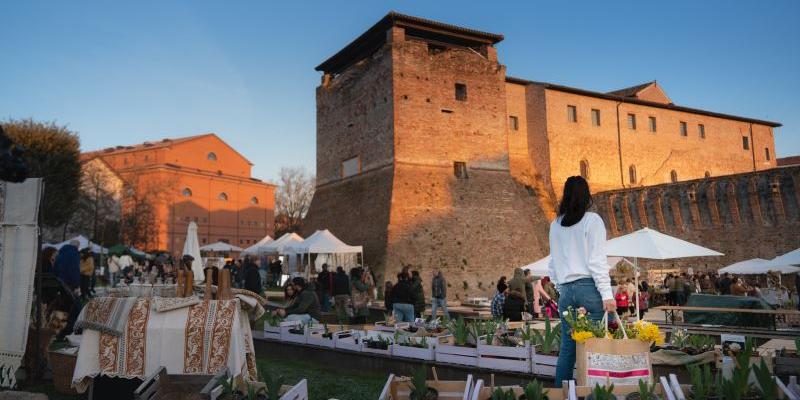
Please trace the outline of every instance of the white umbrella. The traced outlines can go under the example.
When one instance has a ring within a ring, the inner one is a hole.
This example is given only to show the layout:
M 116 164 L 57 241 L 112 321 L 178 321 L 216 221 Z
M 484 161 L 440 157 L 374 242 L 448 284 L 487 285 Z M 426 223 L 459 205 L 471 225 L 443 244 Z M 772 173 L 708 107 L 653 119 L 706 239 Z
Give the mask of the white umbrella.
M 261 253 L 262 251 L 261 247 L 273 242 L 275 241 L 268 235 L 259 241 L 248 248 L 244 249 L 243 254 L 250 254 L 257 255 Z
M 198 237 L 197 232 L 197 224 L 194 222 L 190 222 L 188 227 L 186 239 L 183 250 L 183 255 L 191 255 L 194 259 L 192 263 L 191 269 L 196 280 L 204 280 L 203 269 L 203 263 L 201 257 Z
M 635 281 L 636 291 L 635 295 L 636 313 L 637 321 L 639 318 L 638 283 L 638 258 L 663 260 L 668 259 L 711 256 L 720 256 L 724 254 L 662 233 L 648 228 L 643 228 L 629 234 L 606 241 L 606 253 L 610 256 L 634 257 Z
M 720 269 L 719 273 L 726 273 L 750 275 L 765 274 L 769 272 L 778 272 L 782 274 L 787 274 L 800 272 L 800 267 L 789 265 L 773 265 L 770 261 L 758 258 L 756 258 L 735 263 Z
M 780 256 L 776 257 L 769 261 L 767 265 L 770 267 L 791 266 L 800 266 L 800 248 L 794 250 Z
M 222 242 L 216 242 L 200 247 L 201 251 L 227 252 L 241 252 L 243 249 L 237 246 L 232 245 L 228 243 Z
M 549 255 L 530 264 L 520 267 L 524 270 L 529 270 L 531 275 L 536 276 L 549 276 L 549 263 L 552 256 Z M 607 257 L 608 264 L 613 267 L 620 261 L 625 259 L 621 257 Z M 631 263 L 626 260 L 626 262 Z

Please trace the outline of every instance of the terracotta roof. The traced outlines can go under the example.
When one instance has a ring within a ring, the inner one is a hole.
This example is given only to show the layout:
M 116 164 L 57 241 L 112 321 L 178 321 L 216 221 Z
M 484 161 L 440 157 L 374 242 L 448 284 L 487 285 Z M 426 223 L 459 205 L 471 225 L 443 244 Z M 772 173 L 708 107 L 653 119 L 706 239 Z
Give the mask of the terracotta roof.
M 783 166 L 800 165 L 800 155 L 794 155 L 796 156 L 791 156 L 779 158 L 775 159 L 778 166 Z
M 642 90 L 656 82 L 654 81 L 633 86 L 613 91 L 607 92 L 607 94 L 612 95 L 624 97 L 634 97 Z
M 609 100 L 660 108 L 709 116 L 724 119 L 728 119 L 774 127 L 781 127 L 781 123 L 776 122 L 720 113 L 694 108 L 680 106 L 673 104 L 667 104 L 649 101 L 631 97 L 626 97 L 605 93 L 591 91 L 567 86 L 544 82 L 533 81 L 507 76 L 506 81 L 512 83 L 527 85 L 528 84 L 540 85 L 547 89 L 570 93 Z
M 405 28 L 407 35 L 460 45 L 467 47 L 479 45 L 493 45 L 503 40 L 503 35 L 466 28 L 437 21 L 403 14 L 391 11 L 374 25 L 341 50 L 316 67 L 315 70 L 330 73 L 339 73 L 355 62 L 376 51 L 386 42 L 386 31 L 393 26 Z
M 176 138 L 166 138 L 156 141 L 148 141 L 133 145 L 120 145 L 103 149 L 83 153 L 79 156 L 81 160 L 86 160 L 101 156 L 137 151 L 147 149 L 147 150 L 167 147 L 207 137 L 215 137 L 252 165 L 254 164 L 235 149 L 220 138 L 214 133 L 203 134 Z

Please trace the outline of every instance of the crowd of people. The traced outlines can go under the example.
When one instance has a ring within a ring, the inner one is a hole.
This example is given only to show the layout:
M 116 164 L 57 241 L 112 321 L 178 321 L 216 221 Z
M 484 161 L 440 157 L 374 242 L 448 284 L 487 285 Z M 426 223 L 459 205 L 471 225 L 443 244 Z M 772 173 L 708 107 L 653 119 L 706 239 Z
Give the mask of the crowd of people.
M 511 280 L 507 280 L 507 276 L 501 276 L 496 286 L 496 290 L 491 301 L 491 312 L 494 317 L 503 318 L 513 321 L 521 321 L 530 317 L 534 318 L 545 315 L 551 318 L 557 318 L 557 307 L 558 293 L 548 277 L 538 277 L 531 275 L 529 270 L 516 268 Z

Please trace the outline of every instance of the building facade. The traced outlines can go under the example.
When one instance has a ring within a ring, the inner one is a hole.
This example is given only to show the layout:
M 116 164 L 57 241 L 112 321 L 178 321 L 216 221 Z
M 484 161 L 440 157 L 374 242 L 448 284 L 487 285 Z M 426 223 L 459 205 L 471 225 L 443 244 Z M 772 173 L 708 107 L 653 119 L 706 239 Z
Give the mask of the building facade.
M 125 182 L 126 187 L 122 202 L 123 228 L 126 242 L 147 250 L 164 250 L 176 256 L 182 251 L 189 222 L 197 222 L 200 245 L 221 241 L 242 247 L 252 245 L 265 236 L 273 234 L 274 212 L 274 186 L 251 177 L 252 163 L 213 133 L 182 138 L 168 139 L 131 146 L 119 146 L 83 154 L 84 159 L 98 158 L 111 167 Z
M 380 280 L 392 278 L 405 265 L 427 274 L 433 266 L 445 269 L 452 298 L 482 291 L 490 293 L 498 277 L 547 254 L 547 230 L 565 179 L 573 175 L 585 175 L 595 192 L 640 187 L 763 170 L 775 167 L 773 131 L 778 123 L 676 106 L 656 81 L 606 94 L 507 76 L 494 47 L 504 36 L 395 13 L 391 13 L 315 69 L 324 73 L 317 91 L 317 189 L 304 225 L 308 232 L 326 227 L 347 242 L 364 245 L 366 262 L 375 268 Z

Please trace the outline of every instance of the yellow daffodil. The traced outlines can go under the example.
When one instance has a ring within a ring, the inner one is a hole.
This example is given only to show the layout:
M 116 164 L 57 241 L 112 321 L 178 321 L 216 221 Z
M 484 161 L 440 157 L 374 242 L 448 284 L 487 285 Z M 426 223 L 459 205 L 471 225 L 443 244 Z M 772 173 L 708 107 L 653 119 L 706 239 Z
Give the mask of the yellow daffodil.
M 588 331 L 580 331 L 578 332 L 573 332 L 571 336 L 573 340 L 577 343 L 584 343 L 587 339 L 595 337 L 593 333 Z

